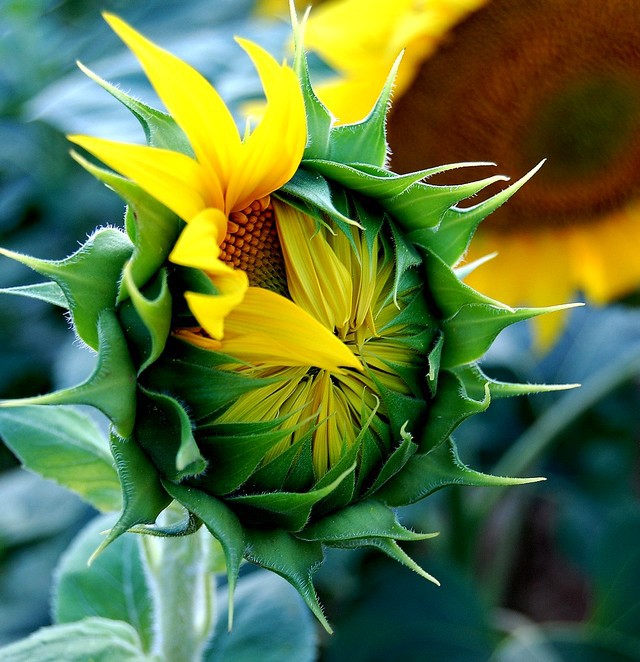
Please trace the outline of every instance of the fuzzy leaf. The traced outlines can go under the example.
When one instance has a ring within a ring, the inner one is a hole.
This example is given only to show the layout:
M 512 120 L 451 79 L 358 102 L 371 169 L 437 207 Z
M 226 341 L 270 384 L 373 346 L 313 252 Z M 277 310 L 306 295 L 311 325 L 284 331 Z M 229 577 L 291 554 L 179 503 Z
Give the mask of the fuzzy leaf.
M 336 162 L 332 160 L 314 159 L 304 161 L 305 168 L 316 172 L 329 179 L 336 181 L 346 188 L 357 192 L 365 196 L 382 200 L 396 197 L 412 185 L 430 174 L 431 170 L 429 169 L 407 174 L 396 174 L 382 168 L 364 167 L 364 163 Z
M 442 323 L 445 336 L 442 359 L 442 364 L 444 368 L 457 366 L 472 362 L 483 356 L 501 331 L 514 323 L 536 317 L 540 315 L 572 308 L 574 304 L 561 305 L 542 308 L 520 308 L 511 310 L 489 304 L 468 304 L 461 307 L 455 315 Z
M 386 162 L 388 151 L 386 136 L 386 118 L 390 104 L 390 99 L 395 79 L 402 56 L 401 54 L 394 63 L 383 88 L 373 108 L 366 118 L 356 124 L 340 125 L 332 128 L 329 140 L 330 155 L 331 160 L 343 163 L 363 162 L 376 166 L 383 166 Z
M 331 189 L 326 179 L 319 174 L 300 167 L 292 178 L 282 187 L 278 191 L 278 196 L 296 207 L 300 207 L 302 211 L 308 214 L 317 216 L 319 212 L 323 212 L 337 222 L 354 226 L 354 221 L 343 214 L 334 203 Z
M 117 293 L 122 270 L 125 263 L 132 253 L 133 246 L 125 234 L 113 228 L 97 230 L 76 253 L 61 261 L 47 261 L 19 254 L 0 248 L 0 253 L 26 265 L 38 273 L 55 281 L 62 290 L 68 303 L 75 329 L 81 339 L 92 348 L 97 350 L 99 343 L 98 323 L 102 311 L 115 309 Z
M 198 440 L 211 465 L 211 469 L 202 479 L 208 493 L 225 494 L 232 492 L 245 482 L 253 473 L 264 456 L 273 446 L 292 434 L 297 429 L 307 421 L 302 421 L 300 425 L 289 428 L 282 427 L 283 417 L 272 421 L 265 421 L 254 423 L 217 424 L 198 427 Z
M 177 216 L 152 197 L 146 193 L 135 183 L 117 174 L 94 165 L 73 151 L 72 156 L 89 172 L 119 194 L 129 205 L 125 214 L 126 229 L 134 248 L 129 267 L 131 277 L 137 288 L 142 288 L 164 263 L 173 247 L 183 225 Z M 119 282 L 118 302 L 122 301 L 128 296 L 126 283 Z
M 488 186 L 499 181 L 505 181 L 506 177 L 494 176 L 486 179 L 459 185 L 449 186 L 438 186 L 419 182 L 414 184 L 394 198 L 384 201 L 383 205 L 409 234 L 407 238 L 415 243 L 430 246 L 432 241 L 430 237 L 437 228 L 445 216 L 446 212 L 458 203 L 476 194 Z
M 161 270 L 155 282 L 143 293 L 136 287 L 131 271 L 131 261 L 126 266 L 124 272 L 124 280 L 134 308 L 142 322 L 150 338 L 149 348 L 139 369 L 140 373 L 161 356 L 170 332 L 172 307 L 172 299 L 167 282 L 167 274 L 165 269 Z
M 119 509 L 121 504 L 120 484 L 106 440 L 94 421 L 77 410 L 69 407 L 53 407 L 25 406 L 12 408 L 0 409 L 0 434 L 7 445 L 17 456 L 25 467 L 75 492 L 99 510 L 110 511 Z
M 157 658 L 144 653 L 138 634 L 129 624 L 102 618 L 88 618 L 81 621 L 42 628 L 25 639 L 0 649 L 0 658 L 5 662 L 58 662 L 62 660 L 66 662 L 110 662 L 114 660 L 121 662 L 157 662 Z
M 181 152 L 193 157 L 193 151 L 189 142 L 184 133 L 171 116 L 147 105 L 132 97 L 103 79 L 85 66 L 78 62 L 79 68 L 89 77 L 130 110 L 140 123 L 144 131 L 147 143 L 152 146 Z
M 424 453 L 442 444 L 456 428 L 466 419 L 471 416 L 485 411 L 490 403 L 490 390 L 485 386 L 483 393 L 474 398 L 470 396 L 465 387 L 466 382 L 454 373 L 447 371 L 441 371 L 439 378 L 436 395 L 428 411 L 422 437 L 418 442 L 419 450 Z M 477 394 L 477 385 L 473 385 L 472 391 Z
M 202 456 L 193 435 L 191 422 L 182 405 L 172 397 L 141 388 L 138 400 L 138 413 L 135 433 L 137 441 L 150 457 L 163 475 L 174 481 L 180 481 L 186 477 L 200 474 L 206 469 L 206 462 Z
M 273 571 L 286 579 L 300 594 L 316 617 L 327 631 L 331 634 L 332 630 L 324 615 L 312 582 L 312 574 L 322 563 L 324 558 L 321 544 L 317 542 L 310 542 L 301 540 L 284 531 L 277 529 L 266 530 L 248 529 L 246 558 L 252 562 Z
M 85 527 L 62 557 L 56 573 L 53 601 L 53 613 L 57 623 L 68 623 L 95 616 L 128 623 L 136 629 L 145 650 L 151 649 L 153 621 L 152 603 L 147 584 L 139 544 L 139 536 L 131 535 L 121 537 L 116 541 L 88 566 L 86 562 L 102 539 L 101 532 L 114 524 L 114 515 L 96 517 Z
M 226 370 L 217 370 L 218 365 L 233 363 L 235 360 L 222 354 L 201 349 L 180 340 L 170 338 L 160 360 L 153 364 L 144 372 L 144 385 L 151 390 L 170 394 L 180 401 L 189 403 L 191 417 L 198 422 L 236 399 L 241 395 L 256 388 L 270 384 L 270 380 L 252 378 Z
M 462 209 L 454 207 L 445 212 L 434 236 L 429 239 L 427 245 L 446 262 L 451 265 L 455 264 L 465 253 L 476 229 L 481 221 L 503 204 L 530 179 L 535 175 L 544 163 L 543 161 L 521 178 L 506 188 L 482 202 L 474 206 Z M 506 181 L 504 177 L 493 177 L 493 181 Z
M 411 435 L 404 434 L 401 444 L 397 447 L 384 463 L 370 488 L 365 492 L 366 496 L 372 495 L 394 475 L 402 469 L 412 455 L 417 451 L 418 447 L 412 440 Z
M 294 55 L 293 68 L 299 79 L 304 100 L 307 122 L 307 131 L 309 139 L 304 152 L 303 158 L 326 158 L 329 152 L 329 147 L 328 143 L 330 130 L 333 119 L 331 113 L 317 97 L 310 82 L 308 64 L 304 47 L 304 23 L 299 23 L 296 14 L 291 12 L 294 42 Z
M 437 534 L 419 534 L 411 531 L 400 525 L 391 509 L 376 499 L 367 499 L 330 514 L 311 524 L 295 535 L 299 538 L 310 541 L 315 541 L 330 545 L 339 545 L 346 541 L 379 537 L 395 540 L 415 541 L 430 538 Z

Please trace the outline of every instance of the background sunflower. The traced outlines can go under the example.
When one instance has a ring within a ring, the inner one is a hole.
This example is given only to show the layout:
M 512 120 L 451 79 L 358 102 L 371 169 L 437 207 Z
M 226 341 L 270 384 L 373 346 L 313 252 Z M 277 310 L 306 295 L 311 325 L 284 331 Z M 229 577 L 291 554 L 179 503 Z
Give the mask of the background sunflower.
M 356 21 L 364 8 L 359 0 L 326 2 L 313 13 L 310 23 L 310 44 L 340 75 L 328 81 L 322 91 L 323 99 L 342 121 L 350 122 L 370 107 L 371 87 L 389 69 L 399 48 L 406 47 L 389 124 L 393 168 L 401 172 L 414 170 L 418 164 L 475 160 L 494 161 L 501 171 L 515 178 L 545 157 L 546 164 L 527 189 L 479 230 L 468 255 L 469 262 L 496 251 L 498 256 L 467 278 L 470 285 L 514 305 L 546 305 L 565 300 L 579 292 L 598 305 L 634 291 L 640 281 L 640 262 L 633 257 L 640 243 L 640 203 L 638 199 L 638 167 L 640 163 L 640 53 L 637 43 L 640 15 L 634 3 L 620 0 L 597 5 L 587 0 L 487 0 L 378 3 L 370 20 Z M 536 321 L 540 342 L 547 346 L 562 326 L 562 315 Z M 345 103 L 355 89 L 362 103 L 358 107 Z M 448 173 L 439 177 L 439 182 L 457 183 L 456 174 Z M 332 27 L 337 24 L 350 31 L 348 38 Z

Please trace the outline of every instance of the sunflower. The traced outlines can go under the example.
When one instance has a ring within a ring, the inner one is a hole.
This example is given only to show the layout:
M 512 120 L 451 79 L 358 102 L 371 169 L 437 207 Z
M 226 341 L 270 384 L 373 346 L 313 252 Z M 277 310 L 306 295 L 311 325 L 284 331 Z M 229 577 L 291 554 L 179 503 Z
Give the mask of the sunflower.
M 129 530 L 166 536 L 191 534 L 204 525 L 220 543 L 225 554 L 231 598 L 243 557 L 285 576 L 329 630 L 313 587 L 312 574 L 322 561 L 324 547 L 376 547 L 428 579 L 434 579 L 412 561 L 397 543 L 431 537 L 406 530 L 397 520 L 393 508 L 416 501 L 447 485 L 510 485 L 528 481 L 483 475 L 461 464 L 451 433 L 464 419 L 487 408 L 492 398 L 551 389 L 545 386 L 504 384 L 486 376 L 476 363 L 504 327 L 547 311 L 543 309 L 513 309 L 462 284 L 455 268 L 477 225 L 525 183 L 535 171 L 472 208 L 458 204 L 504 178 L 497 176 L 451 187 L 422 181 L 462 165 L 443 166 L 399 176 L 387 169 L 386 117 L 393 80 L 387 79 L 371 113 L 360 123 L 339 127 L 312 91 L 300 27 L 294 20 L 296 47 L 293 67 L 279 63 L 256 45 L 240 40 L 262 79 L 267 102 L 261 121 L 240 135 L 220 95 L 199 73 L 110 14 L 106 20 L 136 55 L 169 114 L 140 103 L 85 68 L 86 72 L 135 114 L 144 129 L 147 145 L 136 145 L 77 135 L 70 139 L 110 169 L 75 154 L 75 159 L 127 201 L 125 228 L 100 228 L 69 258 L 54 262 L 0 250 L 3 254 L 31 267 L 51 281 L 13 291 L 67 308 L 77 337 L 98 353 L 94 374 L 77 386 L 41 396 L 0 403 L 0 415 L 16 405 L 93 405 L 111 420 L 110 446 L 122 491 L 122 513 L 101 548 Z M 185 510 L 185 522 L 163 528 L 159 516 L 174 500 Z M 52 476 L 75 489 L 82 480 L 56 474 Z M 75 413 L 68 434 L 56 437 L 74 443 Z
M 510 176 L 516 176 L 544 157 L 548 161 L 530 186 L 480 228 L 467 256 L 470 261 L 495 252 L 499 255 L 467 278 L 471 285 L 512 305 L 548 303 L 565 299 L 578 290 L 599 305 L 634 290 L 640 281 L 640 263 L 633 257 L 640 238 L 640 203 L 637 193 L 637 170 L 640 163 L 640 53 L 637 44 L 640 16 L 634 3 L 619 0 L 597 5 L 586 0 L 488 1 L 435 0 L 428 2 L 382 3 L 363 20 L 361 0 L 343 0 L 322 5 L 310 18 L 308 43 L 341 75 L 320 87 L 319 94 L 342 122 L 351 122 L 373 104 L 377 82 L 389 69 L 399 45 L 407 48 L 388 125 L 393 169 L 405 173 L 420 164 L 479 159 L 493 161 Z M 560 315 L 537 320 L 542 345 L 554 338 L 563 323 Z M 456 177 L 447 172 L 446 182 L 455 183 Z M 354 93 L 362 105 L 352 106 Z M 349 30 L 348 39 L 342 37 L 340 30 Z

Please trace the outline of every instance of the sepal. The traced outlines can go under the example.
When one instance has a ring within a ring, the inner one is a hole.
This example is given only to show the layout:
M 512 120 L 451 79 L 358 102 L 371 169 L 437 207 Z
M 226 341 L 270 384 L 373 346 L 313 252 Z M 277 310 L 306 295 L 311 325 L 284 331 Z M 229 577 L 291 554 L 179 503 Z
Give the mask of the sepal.
M 34 258 L 0 248 L 0 253 L 29 267 L 36 272 L 55 281 L 63 292 L 71 313 L 75 330 L 80 338 L 90 347 L 97 350 L 99 343 L 98 320 L 103 310 L 115 310 L 117 295 L 122 270 L 133 250 L 133 246 L 125 234 L 114 228 L 105 228 L 96 231 L 78 251 L 63 260 L 53 261 Z
M 390 506 L 398 506 L 416 502 L 446 486 L 469 486 L 480 487 L 521 485 L 541 481 L 545 478 L 517 478 L 493 476 L 472 470 L 461 462 L 454 442 L 450 439 L 445 443 L 441 444 L 428 453 L 422 453 L 412 456 L 402 473 L 398 474 L 377 493 L 376 497 Z
M 90 562 L 94 559 L 112 542 L 131 529 L 139 525 L 155 523 L 158 516 L 171 502 L 171 498 L 164 489 L 161 483 L 156 469 L 149 458 L 133 439 L 124 439 L 112 433 L 111 438 L 111 451 L 114 458 L 121 485 L 123 506 L 122 512 L 118 520 L 108 533 L 106 537 L 90 558 Z
M 0 288 L 0 294 L 10 294 L 35 299 L 68 310 L 69 304 L 67 299 L 63 291 L 57 283 L 51 281 L 40 283 L 23 286 L 19 286 L 7 288 Z
M 163 485 L 167 492 L 190 512 L 195 514 L 204 524 L 214 538 L 220 543 L 225 557 L 227 577 L 229 590 L 228 595 L 228 627 L 231 628 L 233 621 L 233 595 L 237 582 L 240 567 L 245 550 L 245 533 L 242 525 L 236 515 L 221 501 L 194 488 L 164 480 Z
M 279 529 L 264 530 L 254 529 L 246 529 L 248 546 L 246 553 L 247 559 L 280 575 L 296 588 L 309 607 L 328 633 L 332 633 L 332 629 L 327 621 L 320 604 L 312 580 L 312 575 L 322 563 L 324 558 L 322 546 L 319 542 L 311 542 L 303 540 Z
M 11 407 L 27 405 L 90 405 L 103 412 L 112 422 L 118 434 L 126 438 L 132 433 L 136 414 L 136 376 L 124 335 L 113 311 L 105 309 L 100 313 L 97 327 L 99 335 L 97 365 L 92 375 L 84 382 L 76 386 L 43 395 L 0 402 L 0 407 Z

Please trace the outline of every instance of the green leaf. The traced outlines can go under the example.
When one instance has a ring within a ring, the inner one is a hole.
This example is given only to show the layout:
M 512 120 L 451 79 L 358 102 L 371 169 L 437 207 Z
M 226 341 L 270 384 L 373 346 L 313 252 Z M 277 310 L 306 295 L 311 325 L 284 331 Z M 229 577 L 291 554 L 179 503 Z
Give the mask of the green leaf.
M 570 304 L 538 308 L 519 308 L 512 310 L 488 304 L 468 304 L 461 307 L 454 316 L 444 321 L 442 325 L 445 337 L 442 359 L 442 367 L 454 367 L 475 361 L 484 355 L 500 332 L 509 326 L 517 322 L 530 319 L 540 315 L 574 308 L 577 304 Z
M 99 510 L 108 511 L 119 509 L 121 503 L 120 485 L 104 435 L 92 420 L 75 409 L 67 407 L 53 407 L 25 406 L 12 408 L 0 408 L 0 435 L 8 446 L 18 457 L 25 467 L 74 491 Z
M 164 486 L 169 494 L 187 509 L 201 519 L 213 537 L 219 542 L 222 547 L 225 557 L 229 590 L 228 615 L 228 625 L 230 629 L 233 621 L 233 596 L 245 548 L 245 538 L 243 528 L 235 514 L 221 501 L 194 488 L 165 481 Z
M 300 167 L 292 178 L 282 187 L 278 191 L 278 196 L 288 203 L 300 208 L 304 212 L 316 217 L 321 211 L 339 223 L 345 223 L 349 225 L 354 225 L 354 221 L 346 216 L 335 206 L 330 186 L 326 179 L 316 172 L 311 172 Z
M 250 529 L 246 530 L 248 546 L 245 557 L 252 562 L 268 569 L 283 577 L 298 591 L 308 606 L 326 630 L 331 634 L 332 630 L 324 615 L 314 588 L 312 580 L 312 574 L 322 563 L 324 558 L 321 544 L 317 542 L 310 542 L 301 540 L 284 531 L 277 529 L 265 530 Z
M 394 198 L 431 173 L 431 169 L 405 174 L 396 174 L 380 167 L 365 167 L 362 163 L 338 162 L 333 160 L 315 159 L 310 159 L 303 161 L 305 168 L 337 182 L 349 190 L 356 191 L 364 196 L 382 200 Z
M 434 236 L 430 237 L 426 244 L 446 262 L 451 265 L 455 264 L 465 253 L 476 229 L 481 221 L 503 204 L 530 179 L 534 176 L 543 165 L 544 160 L 521 178 L 506 188 L 482 202 L 476 205 L 462 209 L 455 207 L 448 209 L 443 215 L 441 222 L 438 226 Z M 506 178 L 497 176 L 483 181 L 490 183 L 507 180 Z M 419 242 L 419 233 L 412 237 Z
M 330 545 L 339 545 L 345 542 L 378 537 L 395 540 L 415 541 L 427 539 L 433 537 L 438 534 L 419 534 L 409 530 L 400 525 L 391 509 L 376 499 L 368 499 L 354 504 L 326 516 L 308 526 L 295 536 L 304 540 L 321 542 Z
M 281 425 L 286 418 L 281 417 L 273 421 L 263 421 L 255 423 L 234 423 L 206 425 L 198 427 L 198 441 L 211 466 L 211 470 L 202 478 L 202 482 L 206 487 L 206 491 L 217 494 L 226 494 L 232 492 L 239 487 L 251 476 L 266 453 L 274 446 L 307 422 L 303 420 L 299 425 L 287 428 Z
M 491 400 L 489 389 L 486 385 L 484 392 L 477 397 L 471 397 L 466 389 L 466 382 L 454 373 L 447 371 L 440 371 L 436 394 L 427 413 L 426 420 L 423 429 L 422 438 L 418 440 L 419 451 L 425 452 L 441 445 L 464 420 L 487 409 Z
M 173 395 L 179 402 L 188 402 L 190 416 L 198 422 L 236 399 L 244 393 L 269 384 L 270 380 L 256 379 L 227 370 L 217 370 L 218 365 L 233 363 L 234 359 L 217 352 L 213 352 L 198 348 L 183 341 L 170 338 L 160 360 L 150 366 L 144 373 L 144 384 L 150 390 Z
M 413 442 L 410 434 L 404 433 L 402 436 L 402 442 L 393 452 L 384 463 L 370 488 L 366 491 L 365 496 L 369 496 L 373 494 L 385 484 L 388 480 L 402 469 L 408 461 L 411 456 L 418 450 L 418 446 Z
M 328 140 L 332 119 L 331 114 L 316 96 L 310 81 L 308 64 L 304 47 L 304 25 L 298 22 L 296 13 L 291 13 L 294 43 L 294 55 L 293 68 L 299 79 L 303 95 L 307 122 L 308 142 L 305 149 L 303 158 L 326 158 L 329 152 Z
M 17 295 L 40 300 L 53 305 L 68 309 L 69 305 L 67 300 L 63 291 L 57 283 L 53 282 L 44 282 L 25 286 L 21 286 L 9 288 L 0 288 L 0 293 L 5 294 Z
M 476 194 L 488 186 L 499 181 L 505 181 L 506 177 L 494 176 L 480 181 L 460 185 L 448 186 L 438 186 L 425 183 L 417 182 L 395 197 L 384 201 L 383 205 L 399 223 L 405 231 L 411 233 L 408 237 L 413 242 L 427 246 L 431 246 L 431 236 L 436 230 L 449 209 L 459 202 Z
M 233 631 L 227 631 L 224 609 L 220 614 L 215 632 L 203 656 L 203 662 L 256 662 L 281 662 L 288 660 L 299 662 L 313 662 L 316 658 L 317 639 L 314 622 L 300 595 L 283 579 L 268 571 L 258 570 L 241 578 L 235 597 L 235 614 Z
M 135 393 L 136 389 L 136 379 L 135 372 L 124 336 L 114 313 L 110 310 L 104 309 L 100 315 L 98 324 L 99 330 L 99 344 L 97 364 L 93 374 L 84 382 L 74 387 L 43 395 L 0 402 L 0 408 L 28 405 L 60 405 L 71 404 L 92 406 L 101 411 L 111 420 L 118 434 L 126 438 L 132 431 L 135 419 L 136 403 Z
M 459 458 L 454 442 L 450 440 L 427 453 L 413 455 L 400 473 L 396 474 L 382 489 L 377 492 L 376 497 L 391 506 L 400 506 L 415 502 L 446 486 L 459 485 L 481 487 L 519 485 L 545 480 L 541 478 L 516 478 L 493 476 L 475 471 L 464 465 Z
M 5 662 L 55 662 L 115 662 L 158 662 L 156 658 L 144 653 L 137 632 L 127 623 L 100 618 L 89 618 L 82 621 L 42 628 L 28 638 L 0 649 L 0 658 Z
M 440 312 L 441 317 L 446 319 L 454 316 L 465 305 L 483 304 L 508 311 L 514 311 L 509 306 L 488 297 L 478 292 L 461 281 L 448 264 L 438 255 L 429 249 L 424 249 L 423 251 L 426 274 L 436 304 Z
M 42 275 L 50 278 L 57 283 L 63 292 L 68 303 L 75 329 L 81 339 L 92 348 L 97 350 L 99 345 L 99 334 L 98 325 L 102 311 L 115 309 L 117 295 L 123 267 L 131 255 L 133 246 L 125 234 L 114 228 L 98 229 L 77 252 L 62 261 L 47 261 L 19 254 L 0 248 L 0 253 L 25 265 Z
M 80 621 L 84 618 L 94 616 L 129 623 L 138 633 L 144 650 L 149 651 L 152 645 L 153 625 L 153 606 L 146 580 L 139 544 L 139 536 L 133 535 L 122 536 L 106 549 L 89 567 L 86 562 L 102 540 L 101 533 L 115 524 L 115 517 L 111 514 L 97 517 L 85 527 L 62 557 L 57 570 L 53 598 L 53 613 L 57 623 L 66 623 Z

